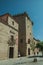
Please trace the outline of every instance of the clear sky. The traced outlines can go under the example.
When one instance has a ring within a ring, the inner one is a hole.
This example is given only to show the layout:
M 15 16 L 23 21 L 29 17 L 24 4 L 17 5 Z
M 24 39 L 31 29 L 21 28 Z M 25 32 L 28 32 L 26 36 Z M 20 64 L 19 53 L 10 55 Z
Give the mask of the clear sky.
M 5 13 L 9 13 L 13 15 L 13 14 L 24 13 L 22 12 L 27 12 L 34 24 L 33 27 L 33 34 L 36 39 L 43 40 L 43 0 L 0 0 L 0 15 L 4 14 Z

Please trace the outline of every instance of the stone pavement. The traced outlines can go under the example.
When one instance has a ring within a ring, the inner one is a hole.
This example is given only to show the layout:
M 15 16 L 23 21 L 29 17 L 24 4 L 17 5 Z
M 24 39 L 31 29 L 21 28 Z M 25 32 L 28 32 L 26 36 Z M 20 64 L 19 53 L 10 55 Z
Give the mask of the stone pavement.
M 0 60 L 0 65 L 43 65 L 43 58 L 37 58 L 38 61 L 37 62 L 33 62 L 33 59 L 35 58 L 31 58 L 23 57 L 22 58 L 18 58 L 5 60 Z

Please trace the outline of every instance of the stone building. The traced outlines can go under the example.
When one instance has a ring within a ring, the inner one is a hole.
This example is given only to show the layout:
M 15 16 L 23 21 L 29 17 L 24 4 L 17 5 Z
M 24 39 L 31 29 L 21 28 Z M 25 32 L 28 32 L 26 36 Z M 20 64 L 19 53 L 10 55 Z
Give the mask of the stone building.
M 35 46 L 39 43 L 40 43 L 40 40 L 33 38 L 33 42 Z M 35 54 L 38 54 L 39 52 L 39 48 L 35 48 L 34 50 Z
M 31 50 L 32 52 L 30 45 L 31 44 L 33 43 L 33 36 L 32 29 L 33 23 L 30 18 L 27 14 L 28 13 L 25 13 L 16 15 L 13 16 L 15 20 L 19 25 L 18 40 L 18 51 L 21 57 L 22 56 L 27 56 L 31 54 L 32 54 Z
M 32 42 L 36 40 L 33 40 L 33 36 L 32 29 L 33 23 L 27 13 L 26 12 L 24 13 L 12 16 L 9 14 L 5 14 L 1 16 L 0 17 L 0 59 L 6 59 L 18 57 L 18 55 L 23 56 L 25 56 L 32 55 L 33 51 L 32 53 L 31 45 L 29 45 L 34 43 Z
M 36 47 L 36 44 L 40 43 L 40 40 L 33 38 L 33 40 Z
M 18 57 L 18 23 L 16 22 L 15 21 L 13 17 L 9 14 L 5 14 L 1 16 L 0 17 L 0 59 L 6 59 Z

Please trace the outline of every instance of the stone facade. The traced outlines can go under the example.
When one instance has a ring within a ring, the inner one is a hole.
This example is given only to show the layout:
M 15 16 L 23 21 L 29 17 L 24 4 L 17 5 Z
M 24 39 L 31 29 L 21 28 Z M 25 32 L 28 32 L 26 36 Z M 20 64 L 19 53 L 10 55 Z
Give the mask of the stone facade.
M 31 20 L 29 20 L 26 16 L 26 37 L 27 49 L 27 56 L 32 54 L 32 52 L 30 44 L 33 44 L 33 37 L 32 28 L 33 24 L 32 24 Z
M 18 37 L 19 42 L 18 45 L 19 43 L 18 48 L 18 52 L 19 52 L 21 56 L 27 56 L 31 54 L 31 49 L 30 44 L 31 44 L 33 39 L 32 28 L 33 24 L 31 20 L 28 16 L 27 13 L 22 13 L 24 14 L 18 14 L 20 15 L 13 16 L 16 21 L 18 22 L 19 26 L 19 35 L 18 33 L 19 37 L 18 35 L 19 39 Z
M 6 14 L 2 16 L 0 16 L 0 59 L 6 59 L 18 57 L 18 23 L 15 22 L 15 21 L 10 15 Z
M 33 42 L 36 47 L 36 44 L 40 43 L 40 40 L 33 38 Z M 35 48 L 34 51 L 35 54 L 38 54 L 39 52 L 39 48 Z
M 36 44 L 40 43 L 40 40 L 33 38 L 33 41 L 36 47 Z
M 10 14 L 6 14 L 2 16 L 0 16 L 0 59 L 6 59 L 18 57 L 19 54 L 21 57 L 24 56 L 32 55 L 33 53 L 32 48 L 31 50 L 31 45 L 29 44 L 33 44 L 35 41 L 35 44 L 36 46 L 37 42 L 34 38 L 33 40 L 33 36 L 32 29 L 33 23 L 27 14 L 28 13 L 22 13 L 24 14 L 20 14 L 12 16 Z

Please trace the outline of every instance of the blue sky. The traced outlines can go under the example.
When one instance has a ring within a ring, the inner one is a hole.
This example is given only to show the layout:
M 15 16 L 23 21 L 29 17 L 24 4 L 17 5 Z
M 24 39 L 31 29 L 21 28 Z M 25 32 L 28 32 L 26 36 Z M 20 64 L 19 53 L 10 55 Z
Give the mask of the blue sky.
M 34 24 L 33 27 L 33 34 L 36 39 L 43 40 L 43 0 L 0 0 L 0 15 L 4 14 L 5 13 L 9 13 L 13 15 L 13 14 L 24 13 L 22 12 L 27 12 Z

